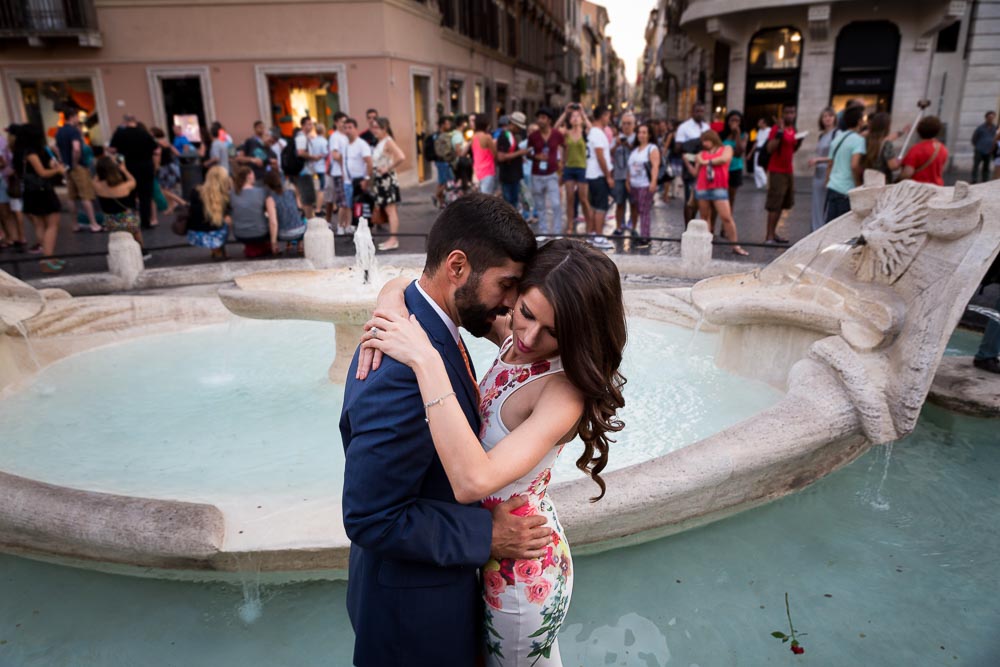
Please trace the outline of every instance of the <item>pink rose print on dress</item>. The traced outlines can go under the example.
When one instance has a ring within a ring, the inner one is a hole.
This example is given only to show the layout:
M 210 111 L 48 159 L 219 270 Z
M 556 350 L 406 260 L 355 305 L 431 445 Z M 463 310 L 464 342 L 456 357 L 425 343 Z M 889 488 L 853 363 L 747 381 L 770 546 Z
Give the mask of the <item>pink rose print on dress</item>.
M 554 555 L 554 550 L 552 546 L 546 547 L 546 552 L 542 559 L 542 568 L 546 569 L 553 566 L 557 565 Z
M 500 562 L 500 572 L 506 582 L 512 586 L 514 583 L 514 559 L 502 559 Z
M 486 601 L 488 605 L 494 609 L 498 610 L 502 610 L 502 605 L 499 597 L 487 595 L 484 596 Z
M 484 575 L 484 587 L 487 598 L 492 597 L 498 597 L 505 590 L 507 585 L 501 573 L 497 570 L 487 570 Z
M 539 578 L 525 586 L 525 595 L 528 602 L 538 604 L 542 604 L 546 600 L 550 593 L 552 588 L 552 583 L 548 580 L 543 578 Z
M 533 363 L 530 368 L 530 375 L 533 376 L 541 374 L 546 372 L 550 369 L 551 365 L 550 361 L 546 360 L 544 360 Z
M 531 583 L 542 574 L 542 565 L 536 560 L 517 560 L 514 566 L 514 572 L 517 579 Z
M 511 514 L 522 517 L 538 515 L 537 509 L 529 503 L 528 503 L 511 511 Z

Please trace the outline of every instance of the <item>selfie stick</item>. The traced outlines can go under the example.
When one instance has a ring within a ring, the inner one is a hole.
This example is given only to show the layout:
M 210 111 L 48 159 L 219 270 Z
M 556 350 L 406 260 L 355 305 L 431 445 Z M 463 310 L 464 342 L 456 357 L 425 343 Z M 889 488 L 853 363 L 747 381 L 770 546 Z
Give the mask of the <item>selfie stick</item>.
M 917 104 L 919 111 L 916 119 L 910 127 L 897 159 L 902 160 L 905 154 L 908 145 L 916 128 L 916 126 L 922 118 L 925 111 L 931 104 L 930 99 L 921 99 Z

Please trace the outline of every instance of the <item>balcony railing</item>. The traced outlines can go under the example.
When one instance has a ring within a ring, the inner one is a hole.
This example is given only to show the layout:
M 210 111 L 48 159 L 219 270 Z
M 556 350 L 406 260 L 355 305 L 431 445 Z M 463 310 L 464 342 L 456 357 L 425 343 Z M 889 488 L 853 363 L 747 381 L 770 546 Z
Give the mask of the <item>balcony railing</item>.
M 30 40 L 47 37 L 76 36 L 92 36 L 97 34 L 98 29 L 93 0 L 0 0 L 0 37 L 26 37 Z

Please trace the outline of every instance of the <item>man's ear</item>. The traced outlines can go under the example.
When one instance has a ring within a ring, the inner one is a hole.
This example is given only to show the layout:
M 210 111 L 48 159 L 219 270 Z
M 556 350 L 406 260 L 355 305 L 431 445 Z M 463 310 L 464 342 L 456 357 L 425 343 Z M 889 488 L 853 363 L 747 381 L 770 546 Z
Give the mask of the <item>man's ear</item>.
M 447 256 L 444 264 L 449 281 L 452 284 L 456 287 L 462 286 L 468 278 L 471 272 L 471 267 L 464 251 L 456 249 Z

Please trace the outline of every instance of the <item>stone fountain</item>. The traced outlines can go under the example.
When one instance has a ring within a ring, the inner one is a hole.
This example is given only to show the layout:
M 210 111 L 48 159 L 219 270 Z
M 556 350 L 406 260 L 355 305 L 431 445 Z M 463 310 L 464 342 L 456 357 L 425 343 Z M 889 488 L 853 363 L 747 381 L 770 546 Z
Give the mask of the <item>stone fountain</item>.
M 552 489 L 576 554 L 646 540 L 703 524 L 801 489 L 860 456 L 870 447 L 900 439 L 912 430 L 947 341 L 969 299 L 1000 247 L 1000 183 L 946 188 L 907 182 L 892 186 L 871 183 L 850 193 L 853 210 L 795 245 L 770 265 L 747 273 L 710 278 L 686 288 L 625 290 L 629 314 L 722 333 L 716 363 L 732 372 L 765 381 L 785 392 L 779 403 L 730 428 L 658 458 L 606 474 L 608 493 L 600 503 L 589 503 L 594 487 L 586 478 L 561 484 Z M 129 497 L 67 488 L 0 472 L 0 550 L 153 576 L 223 577 L 251 559 L 258 570 L 300 578 L 344 572 L 349 545 L 341 524 L 339 498 L 278 515 L 253 539 L 248 527 L 262 525 L 240 507 Z M 43 292 L 5 278 L 0 296 L 0 311 L 7 335 L 0 335 L 0 388 L 14 392 L 37 371 L 27 362 L 25 333 L 34 342 L 41 366 L 92 346 L 112 344 L 127 337 L 224 321 L 230 317 L 217 299 L 162 297 L 70 297 L 62 292 Z M 226 308 L 240 315 L 266 319 L 293 318 L 332 322 L 336 328 L 337 350 L 329 375 L 340 382 L 381 282 L 402 272 L 377 267 L 363 248 L 353 269 L 270 272 L 241 277 L 218 293 Z

